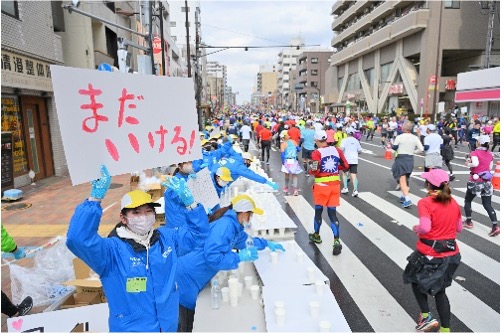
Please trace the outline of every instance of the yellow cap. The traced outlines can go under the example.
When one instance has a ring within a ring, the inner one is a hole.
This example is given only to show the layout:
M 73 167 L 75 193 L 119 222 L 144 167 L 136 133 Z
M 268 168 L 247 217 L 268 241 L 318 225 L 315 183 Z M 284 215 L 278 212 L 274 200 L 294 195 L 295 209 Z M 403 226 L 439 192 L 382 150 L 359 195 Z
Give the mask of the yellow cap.
M 207 139 L 202 139 L 201 142 L 202 147 L 203 146 L 210 141 Z
M 255 203 L 252 198 L 247 195 L 238 195 L 232 199 L 233 210 L 235 210 L 235 212 L 252 212 L 259 215 L 263 215 L 264 211 L 263 210 L 256 207 Z
M 230 138 L 237 139 L 238 137 L 238 136 L 234 134 L 229 135 L 232 137 Z
M 213 128 L 211 127 L 213 126 L 206 126 L 205 128 L 207 131 Z
M 253 159 L 252 155 L 250 155 L 252 154 L 248 152 L 244 152 L 243 151 L 242 156 L 244 159 L 252 161 Z
M 229 182 L 233 181 L 230 170 L 226 167 L 219 167 L 216 172 L 216 175 L 219 176 L 220 179 L 224 181 Z
M 147 193 L 137 189 L 127 193 L 122 197 L 121 202 L 121 209 L 127 208 L 128 209 L 133 209 L 147 204 L 151 204 L 155 207 L 160 207 L 161 204 L 153 202 L 151 195 Z

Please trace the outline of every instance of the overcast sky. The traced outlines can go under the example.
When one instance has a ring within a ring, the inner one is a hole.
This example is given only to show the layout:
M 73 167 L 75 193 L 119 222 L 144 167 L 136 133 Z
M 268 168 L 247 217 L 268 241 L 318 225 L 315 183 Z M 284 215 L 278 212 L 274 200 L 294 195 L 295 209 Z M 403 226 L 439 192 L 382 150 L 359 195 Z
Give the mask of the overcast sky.
M 219 46 L 248 46 L 289 45 L 291 39 L 301 35 L 304 39 L 306 45 L 321 45 L 315 48 L 330 48 L 330 41 L 333 35 L 331 30 L 332 18 L 330 14 L 334 1 L 218 1 L 202 0 L 201 5 L 202 37 L 205 44 Z M 250 49 L 246 52 L 242 49 L 229 49 L 206 57 L 210 61 L 217 61 L 221 64 L 226 65 L 228 70 L 228 85 L 232 87 L 233 92 L 239 92 L 237 99 L 238 105 L 250 100 L 259 66 L 265 64 L 275 65 L 277 60 L 277 55 L 282 48 L 269 48 L 265 49 Z M 207 49 L 208 53 L 215 49 Z

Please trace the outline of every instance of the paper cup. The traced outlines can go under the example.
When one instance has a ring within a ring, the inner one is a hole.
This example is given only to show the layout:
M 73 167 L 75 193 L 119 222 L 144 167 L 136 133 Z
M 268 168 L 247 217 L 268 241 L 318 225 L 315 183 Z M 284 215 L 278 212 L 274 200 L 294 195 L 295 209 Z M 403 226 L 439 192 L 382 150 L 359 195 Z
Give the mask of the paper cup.
M 281 326 L 285 324 L 285 321 L 286 313 L 285 309 L 284 309 L 279 308 L 275 309 L 275 318 L 276 324 L 280 325 Z
M 320 321 L 319 324 L 320 332 L 331 332 L 331 323 L 330 321 L 322 320 L 324 321 Z
M 253 300 L 257 300 L 259 297 L 259 286 L 257 285 L 252 285 L 250 288 L 250 290 L 251 296 Z
M 244 279 L 245 284 L 245 288 L 250 290 L 251 287 L 253 283 L 253 277 L 251 276 L 245 276 Z
M 230 295 L 230 304 L 233 308 L 234 307 L 238 306 L 238 296 L 236 295 Z
M 275 304 L 275 309 L 285 309 L 285 303 L 282 301 L 275 301 L 274 306 Z
M 322 281 L 316 281 L 315 285 L 316 293 L 320 296 L 322 296 L 324 293 L 325 283 Z
M 304 252 L 300 251 L 299 250 L 296 254 L 296 259 L 298 263 L 303 263 L 304 259 Z
M 224 287 L 222 288 L 221 289 L 222 297 L 222 301 L 225 302 L 229 302 L 230 298 L 230 292 L 229 287 Z
M 238 187 L 234 187 L 233 189 L 234 195 L 235 197 L 239 195 L 239 188 Z
M 279 235 L 282 236 L 285 234 L 285 229 L 287 228 L 283 227 L 278 229 L 279 231 Z
M 271 263 L 276 264 L 278 263 L 278 252 L 270 252 L 270 259 Z
M 239 297 L 242 296 L 243 292 L 243 288 L 244 286 L 242 282 L 238 282 L 238 295 Z
M 312 318 L 318 318 L 319 314 L 320 307 L 320 303 L 317 301 L 310 301 L 309 304 L 310 314 Z
M 245 263 L 241 262 L 237 265 L 239 265 L 238 268 L 240 274 L 243 274 L 245 271 Z
M 311 282 L 315 281 L 315 268 L 311 267 L 307 268 L 307 276 L 309 281 Z

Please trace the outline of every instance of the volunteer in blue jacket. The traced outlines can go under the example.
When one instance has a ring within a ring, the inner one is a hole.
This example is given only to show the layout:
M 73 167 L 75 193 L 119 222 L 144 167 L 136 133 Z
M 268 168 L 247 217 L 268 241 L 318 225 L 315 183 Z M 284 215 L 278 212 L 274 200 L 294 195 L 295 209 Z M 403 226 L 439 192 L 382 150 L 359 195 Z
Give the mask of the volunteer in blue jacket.
M 255 202 L 248 195 L 240 195 L 233 198 L 230 206 L 219 209 L 210 217 L 210 234 L 203 247 L 198 248 L 180 258 L 178 265 L 176 278 L 180 292 L 180 305 L 179 332 L 192 332 L 197 297 L 199 293 L 220 270 L 235 270 L 240 262 L 251 261 L 258 259 L 257 249 L 261 250 L 268 246 L 272 251 L 279 250 L 285 251 L 281 244 L 255 237 L 253 239 L 255 248 L 246 248 L 246 242 L 248 235 L 243 228 L 249 223 L 253 214 L 263 215 L 263 210 L 256 207 Z M 233 248 L 239 249 L 239 253 L 233 252 Z
M 212 142 L 202 141 L 202 155 L 203 155 L 202 159 L 196 160 L 193 161 L 193 168 L 195 172 L 199 172 L 201 170 L 206 167 L 210 167 L 227 154 L 232 148 L 232 142 L 228 141 L 223 144 L 220 148 L 215 149 L 212 146 Z
M 185 221 L 185 205 L 174 190 L 168 188 L 169 184 L 169 181 L 167 177 L 167 182 L 163 182 L 163 185 L 167 187 L 164 193 L 164 200 L 165 225 L 170 228 L 175 229 L 182 225 Z M 190 176 L 194 173 L 192 161 L 188 161 L 179 163 L 176 172 L 174 176 L 181 179 L 188 180 Z
M 227 157 L 219 160 L 216 164 L 212 166 L 212 171 L 216 171 L 220 168 L 227 168 L 231 173 L 232 180 L 235 180 L 240 177 L 244 177 L 256 182 L 269 185 L 271 187 L 275 190 L 278 190 L 278 184 L 267 180 L 266 178 L 257 174 L 250 169 L 246 166 L 245 161 L 250 160 L 247 158 L 238 159 L 234 157 Z
M 92 182 L 91 196 L 77 207 L 71 220 L 67 234 L 67 247 L 99 275 L 109 305 L 109 332 L 176 332 L 178 323 L 179 294 L 175 277 L 180 250 L 191 251 L 199 241 L 204 240 L 208 237 L 209 229 L 208 221 L 204 208 L 196 203 L 184 181 L 174 177 L 171 181 L 170 188 L 177 192 L 186 206 L 185 212 L 187 224 L 177 231 L 165 227 L 153 230 L 155 219 L 155 209 L 159 204 L 153 203 L 150 195 L 140 190 L 133 190 L 122 197 L 121 205 L 120 223 L 106 239 L 99 236 L 98 229 L 102 213 L 101 202 L 110 186 L 111 178 L 106 167 L 101 166 L 101 179 Z

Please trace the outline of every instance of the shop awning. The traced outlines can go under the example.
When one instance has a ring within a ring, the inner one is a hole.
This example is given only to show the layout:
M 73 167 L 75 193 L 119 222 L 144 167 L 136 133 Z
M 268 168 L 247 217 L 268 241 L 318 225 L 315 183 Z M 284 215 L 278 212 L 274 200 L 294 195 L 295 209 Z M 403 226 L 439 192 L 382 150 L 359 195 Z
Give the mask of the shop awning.
M 464 91 L 457 91 L 455 94 L 455 102 L 460 102 L 483 101 L 496 101 L 500 100 L 500 88 L 493 88 L 491 89 L 470 90 Z

